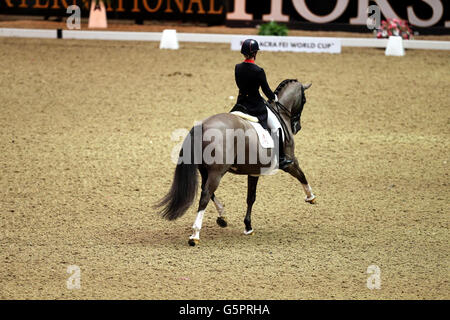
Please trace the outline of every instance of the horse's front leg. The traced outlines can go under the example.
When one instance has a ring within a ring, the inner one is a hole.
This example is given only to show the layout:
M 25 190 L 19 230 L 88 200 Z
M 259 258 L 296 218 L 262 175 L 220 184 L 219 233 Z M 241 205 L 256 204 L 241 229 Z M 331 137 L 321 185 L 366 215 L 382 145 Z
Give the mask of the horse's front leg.
M 247 203 L 247 212 L 244 220 L 245 228 L 244 234 L 249 235 L 253 234 L 253 229 L 251 226 L 251 215 L 252 207 L 255 201 L 256 197 L 256 190 L 259 177 L 257 176 L 250 176 L 249 174 L 248 178 L 248 182 Z
M 288 167 L 287 172 L 291 174 L 291 175 L 299 180 L 306 194 L 305 201 L 306 202 L 313 204 L 315 203 L 316 197 L 313 193 L 311 188 L 303 172 L 299 166 L 299 164 L 297 158 L 294 158 L 294 163 L 290 166 Z

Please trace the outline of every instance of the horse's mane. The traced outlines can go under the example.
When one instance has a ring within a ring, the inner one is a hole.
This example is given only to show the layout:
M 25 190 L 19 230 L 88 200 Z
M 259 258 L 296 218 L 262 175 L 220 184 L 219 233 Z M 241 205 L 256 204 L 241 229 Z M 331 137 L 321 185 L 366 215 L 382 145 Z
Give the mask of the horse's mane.
M 288 84 L 294 82 L 298 82 L 298 80 L 296 79 L 285 79 L 287 80 L 283 80 L 278 86 L 274 92 L 278 97 L 279 92 Z

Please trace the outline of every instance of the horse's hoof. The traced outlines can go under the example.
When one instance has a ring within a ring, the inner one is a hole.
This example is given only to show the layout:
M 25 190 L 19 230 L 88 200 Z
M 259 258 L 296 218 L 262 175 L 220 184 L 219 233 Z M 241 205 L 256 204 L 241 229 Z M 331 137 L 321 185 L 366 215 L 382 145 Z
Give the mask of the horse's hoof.
M 315 204 L 316 202 L 316 196 L 314 196 L 310 199 L 306 198 L 305 201 L 306 202 L 311 204 Z
M 228 225 L 225 217 L 218 217 L 216 221 L 219 226 L 223 228 L 227 227 Z
M 254 230 L 252 229 L 248 231 L 246 229 L 244 232 L 245 235 L 254 235 Z
M 189 239 L 188 244 L 191 246 L 195 246 L 199 244 L 199 239 Z

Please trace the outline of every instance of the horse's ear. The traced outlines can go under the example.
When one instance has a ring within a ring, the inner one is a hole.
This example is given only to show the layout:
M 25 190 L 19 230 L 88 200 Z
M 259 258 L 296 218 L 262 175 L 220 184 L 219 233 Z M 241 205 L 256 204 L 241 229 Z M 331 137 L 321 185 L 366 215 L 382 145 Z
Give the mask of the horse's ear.
M 312 83 L 306 85 L 302 85 L 304 89 L 305 90 L 309 89 L 312 85 Z

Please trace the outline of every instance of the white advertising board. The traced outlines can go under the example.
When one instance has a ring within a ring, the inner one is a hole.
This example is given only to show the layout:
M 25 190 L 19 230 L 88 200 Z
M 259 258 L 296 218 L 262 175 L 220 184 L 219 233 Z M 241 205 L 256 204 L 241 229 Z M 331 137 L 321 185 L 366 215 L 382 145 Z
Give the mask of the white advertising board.
M 260 50 L 265 51 L 277 51 L 298 52 L 321 53 L 341 53 L 341 40 L 338 38 L 310 37 L 298 37 L 276 36 L 258 36 L 248 35 L 246 36 L 233 36 L 231 43 L 231 50 L 240 50 L 243 40 L 250 38 L 256 40 L 259 44 Z

